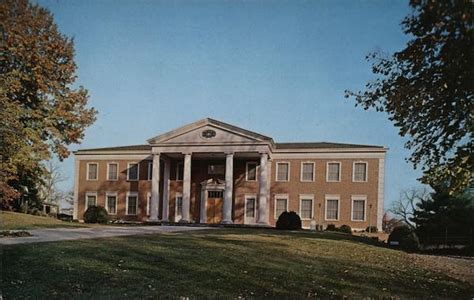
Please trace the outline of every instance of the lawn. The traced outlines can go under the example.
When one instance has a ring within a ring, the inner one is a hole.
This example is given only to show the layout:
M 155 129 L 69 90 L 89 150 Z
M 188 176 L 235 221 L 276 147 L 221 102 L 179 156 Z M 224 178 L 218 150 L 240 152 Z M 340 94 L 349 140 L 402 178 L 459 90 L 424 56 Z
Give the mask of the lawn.
M 30 297 L 35 298 L 149 298 L 153 297 L 168 298 L 188 297 L 192 298 L 272 298 L 339 297 L 343 296 L 356 297 L 438 298 L 471 298 L 474 294 L 474 287 L 431 270 L 429 265 L 417 263 L 406 253 L 364 243 L 360 239 L 337 233 L 300 232 L 296 233 L 259 229 L 215 229 L 194 232 L 73 241 L 3 247 L 1 289 L 5 299 Z
M 84 224 L 69 222 L 62 221 L 55 218 L 42 216 L 36 216 L 28 214 L 19 213 L 4 211 L 0 211 L 0 230 L 20 230 L 40 228 L 70 227 L 85 227 Z

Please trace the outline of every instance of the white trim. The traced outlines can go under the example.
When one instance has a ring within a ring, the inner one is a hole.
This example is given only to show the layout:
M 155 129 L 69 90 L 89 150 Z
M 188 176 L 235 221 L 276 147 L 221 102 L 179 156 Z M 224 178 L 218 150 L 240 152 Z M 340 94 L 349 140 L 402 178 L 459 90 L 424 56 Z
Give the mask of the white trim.
M 84 213 L 88 208 L 88 196 L 95 196 L 95 206 L 97 206 L 98 196 L 98 192 L 86 192 L 85 194 L 85 198 Z
M 128 163 L 127 164 L 127 181 L 139 181 L 140 175 L 140 166 L 139 162 L 130 162 Z M 130 169 L 130 165 L 132 165 L 135 164 L 137 165 L 137 179 L 130 179 L 129 175 L 130 175 L 129 173 Z
M 339 221 L 340 219 L 340 203 L 341 205 L 340 195 L 325 195 L 325 205 L 324 209 L 325 221 Z M 337 219 L 328 219 L 327 216 L 327 201 L 330 200 L 337 200 L 338 202 L 338 208 L 337 215 Z
M 278 220 L 279 216 L 277 216 L 277 199 L 285 199 L 286 201 L 286 211 L 288 211 L 289 203 L 289 195 L 287 194 L 275 194 L 274 197 L 274 219 Z
M 341 182 L 342 168 L 341 162 L 337 161 L 328 161 L 326 164 L 326 182 Z M 329 180 L 329 164 L 338 164 L 339 166 L 338 179 L 337 181 L 333 180 Z
M 258 162 L 252 161 L 250 162 L 246 162 L 246 168 L 245 177 L 245 181 L 253 182 L 257 182 L 258 180 Z M 255 179 L 253 180 L 249 180 L 248 177 L 249 169 L 249 165 L 255 165 Z
M 152 179 L 152 175 L 153 161 L 148 161 L 147 166 L 147 181 L 151 181 Z
M 315 180 L 315 167 L 316 165 L 314 161 L 302 161 L 300 165 L 300 181 L 303 182 L 314 182 Z M 313 165 L 312 178 L 311 180 L 304 180 L 303 177 L 303 165 L 305 164 L 311 164 Z
M 106 192 L 105 197 L 105 208 L 107 211 L 109 215 L 116 215 L 118 210 L 118 193 L 116 192 Z M 115 196 L 115 213 L 110 213 L 108 209 L 108 197 L 110 196 Z
M 153 155 L 149 154 L 140 155 L 134 154 L 126 154 L 126 151 L 120 151 L 118 152 L 114 152 L 106 154 L 83 154 L 75 153 L 75 157 L 79 160 L 135 160 L 139 161 L 144 160 L 151 160 Z M 150 153 L 150 151 L 147 152 Z
M 139 197 L 139 193 L 137 192 L 127 192 L 126 195 L 126 215 L 129 215 L 134 216 L 139 214 L 138 207 L 139 209 L 139 201 L 140 201 Z M 130 197 L 135 197 L 135 195 L 137 199 L 136 208 L 136 214 L 129 214 L 128 209 L 129 196 Z
M 383 158 L 379 160 L 378 183 L 378 187 L 377 208 L 377 226 L 379 231 L 382 231 L 382 222 L 384 210 L 384 176 L 385 162 L 384 158 Z
M 182 182 L 184 177 L 184 162 L 177 162 L 176 166 L 175 181 Z M 180 180 L 179 177 L 179 166 L 182 165 L 183 167 L 183 174 Z
M 87 163 L 86 176 L 86 180 L 89 181 L 98 181 L 99 173 L 99 163 L 97 162 L 89 162 Z M 90 179 L 89 176 L 89 166 L 93 164 L 95 164 L 97 166 L 96 171 L 96 178 L 94 179 Z
M 146 203 L 146 215 L 149 216 L 150 216 L 150 206 L 151 196 L 151 192 L 147 192 L 146 199 L 147 203 L 146 201 L 147 205 Z
M 117 162 L 108 162 L 107 165 L 107 173 L 106 177 L 107 181 L 118 181 L 119 173 L 119 163 Z M 109 167 L 111 164 L 115 164 L 117 166 L 116 173 L 116 179 L 110 179 L 109 176 L 110 175 L 109 172 Z
M 327 159 L 363 159 L 380 158 L 384 158 L 386 153 L 384 152 L 366 152 L 364 151 L 347 153 L 336 151 L 332 153 L 330 152 L 322 152 L 324 153 L 307 151 L 308 152 L 287 152 L 283 153 L 281 152 L 277 152 L 273 151 L 271 155 L 273 159 L 280 159 L 284 160 L 293 159 L 304 159 L 308 160 Z
M 366 161 L 355 161 L 353 162 L 352 171 L 352 182 L 357 183 L 363 183 L 368 182 L 368 162 Z M 364 164 L 366 165 L 365 170 L 365 180 L 361 181 L 359 180 L 355 180 L 355 165 L 358 164 Z
M 74 200 L 73 207 L 73 218 L 74 220 L 78 220 L 79 196 L 79 177 L 80 171 L 79 173 L 80 165 L 80 161 L 76 158 L 75 157 L 74 185 L 74 191 L 73 202 Z
M 351 221 L 356 222 L 365 222 L 367 218 L 367 196 L 363 195 L 352 195 L 351 198 Z M 362 220 L 355 220 L 353 216 L 354 210 L 354 201 L 364 201 L 364 219 Z
M 245 194 L 244 197 L 244 224 L 255 224 L 257 220 L 256 212 L 257 200 L 257 195 L 255 194 Z M 253 215 L 254 213 L 253 222 L 251 222 L 247 221 L 247 214 L 246 216 L 247 210 L 247 199 L 254 199 L 254 210 Z
M 301 220 L 310 220 L 314 219 L 314 194 L 300 194 L 299 197 L 299 214 L 301 218 Z M 311 200 L 311 218 L 303 218 L 302 215 L 301 211 L 302 207 L 302 200 Z
M 182 214 L 178 221 L 178 199 L 180 196 L 182 203 L 182 208 L 183 206 L 183 194 L 181 193 L 175 193 L 175 216 L 174 220 L 175 222 L 179 222 L 182 218 L 183 217 Z
M 276 169 L 275 178 L 275 182 L 289 182 L 290 180 L 291 169 L 291 165 L 289 161 L 278 161 L 280 162 L 276 162 Z M 278 177 L 279 165 L 282 164 L 286 164 L 288 165 L 287 180 L 279 180 Z

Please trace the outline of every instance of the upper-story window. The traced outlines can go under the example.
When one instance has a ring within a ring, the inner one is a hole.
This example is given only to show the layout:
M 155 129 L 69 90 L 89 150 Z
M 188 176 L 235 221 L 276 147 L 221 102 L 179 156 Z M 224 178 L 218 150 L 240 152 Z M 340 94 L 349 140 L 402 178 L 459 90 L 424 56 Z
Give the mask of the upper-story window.
M 306 182 L 310 182 L 314 181 L 314 170 L 315 166 L 314 162 L 304 162 L 302 163 L 301 164 L 301 181 Z
M 178 162 L 177 164 L 176 171 L 176 179 L 177 181 L 181 181 L 183 180 L 184 170 L 184 164 L 182 162 Z
M 257 181 L 257 163 L 255 162 L 247 162 L 246 165 L 246 181 Z
M 107 180 L 112 181 L 118 180 L 118 163 L 108 163 L 107 168 Z
M 152 180 L 152 178 L 153 164 L 150 160 L 150 162 L 148 162 L 147 167 L 148 165 L 147 174 L 147 180 Z
M 367 180 L 367 166 L 368 166 L 367 162 L 354 162 L 353 167 L 353 181 L 356 182 L 366 182 Z
M 289 173 L 290 167 L 289 163 L 285 162 L 278 162 L 276 165 L 276 181 L 289 181 Z
M 338 162 L 328 162 L 327 165 L 327 182 L 339 182 L 340 180 L 340 163 Z
M 88 163 L 87 166 L 87 180 L 98 180 L 98 164 L 96 163 Z
M 135 181 L 139 179 L 139 164 L 137 163 L 130 163 L 128 164 L 127 173 L 127 180 L 131 181 Z

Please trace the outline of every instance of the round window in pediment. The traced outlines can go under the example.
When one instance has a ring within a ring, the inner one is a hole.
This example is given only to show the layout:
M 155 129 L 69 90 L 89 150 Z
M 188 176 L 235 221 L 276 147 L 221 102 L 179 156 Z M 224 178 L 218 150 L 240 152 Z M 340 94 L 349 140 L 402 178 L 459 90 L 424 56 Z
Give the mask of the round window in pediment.
M 216 136 L 216 132 L 215 131 L 211 129 L 207 129 L 207 130 L 202 131 L 201 136 L 206 139 L 210 139 L 215 137 Z

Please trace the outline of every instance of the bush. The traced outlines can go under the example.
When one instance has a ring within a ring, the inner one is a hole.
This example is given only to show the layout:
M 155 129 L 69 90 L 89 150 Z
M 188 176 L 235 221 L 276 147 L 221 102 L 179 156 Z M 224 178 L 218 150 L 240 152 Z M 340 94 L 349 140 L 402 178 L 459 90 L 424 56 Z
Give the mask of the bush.
M 88 208 L 84 214 L 84 222 L 87 223 L 99 223 L 104 224 L 108 223 L 109 216 L 105 208 L 100 206 L 92 206 Z
M 338 231 L 337 227 L 333 224 L 328 224 L 326 228 L 326 231 Z
M 378 232 L 378 228 L 375 226 L 369 226 L 364 230 L 367 232 L 373 233 L 377 233 Z
M 400 226 L 394 228 L 388 239 L 389 246 L 397 247 L 404 250 L 412 252 L 420 250 L 420 245 L 419 240 L 414 231 L 413 231 L 407 226 Z M 392 245 L 392 242 L 398 242 L 398 245 Z
M 276 227 L 277 229 L 290 230 L 298 230 L 302 228 L 301 220 L 297 213 L 293 211 L 288 212 L 284 211 L 279 217 L 276 223 Z
M 348 225 L 342 225 L 339 229 L 339 231 L 345 233 L 352 234 L 352 230 L 350 226 Z

